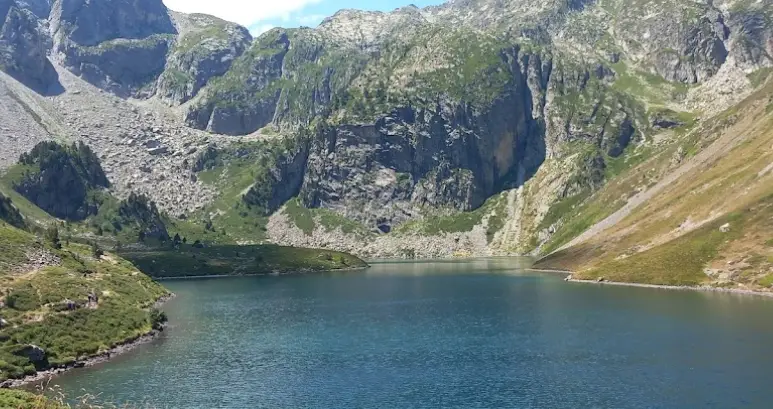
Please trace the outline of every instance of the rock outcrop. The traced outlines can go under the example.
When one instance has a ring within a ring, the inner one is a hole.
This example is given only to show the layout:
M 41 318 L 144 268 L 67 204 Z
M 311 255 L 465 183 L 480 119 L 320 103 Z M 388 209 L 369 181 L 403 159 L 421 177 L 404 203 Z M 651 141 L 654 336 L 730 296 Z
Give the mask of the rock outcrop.
M 245 28 L 212 17 L 169 12 L 160 0 L 56 0 L 48 13 L 46 0 L 27 0 L 24 5 L 0 0 L 6 26 L 50 27 L 50 40 L 39 28 L 22 37 L 31 45 L 37 32 L 40 47 L 12 47 L 4 59 L 33 68 L 5 66 L 6 71 L 44 77 L 47 50 L 71 91 L 55 101 L 54 114 L 39 116 L 40 126 L 62 123 L 68 137 L 86 140 L 96 148 L 121 199 L 134 190 L 147 195 L 162 209 L 176 215 L 198 211 L 215 224 L 236 214 L 257 228 L 295 196 L 306 210 L 355 221 L 371 234 L 386 235 L 395 231 L 449 242 L 427 253 L 402 248 L 407 255 L 490 248 L 489 253 L 536 252 L 565 226 L 568 214 L 619 174 L 652 152 L 681 138 L 687 128 L 732 105 L 763 83 L 773 66 L 772 1 L 720 1 L 465 0 L 424 8 L 407 6 L 388 13 L 342 10 L 315 28 L 273 29 L 253 39 Z M 296 223 L 291 214 L 273 219 L 268 239 L 297 245 L 304 238 L 276 233 L 280 222 Z M 330 240 L 332 229 L 314 237 L 310 243 L 355 243 L 354 238 Z M 218 152 L 237 146 L 249 154 L 218 160 Z M 668 157 L 682 163 L 692 152 L 679 145 Z M 425 228 L 440 216 L 452 221 L 440 231 Z M 261 240 L 262 230 L 251 237 L 233 237 L 238 241 Z M 96 86 L 82 88 L 70 72 Z M 20 41 L 8 29 L 0 41 Z M 229 196 L 214 203 L 218 189 Z
M 247 29 L 232 23 L 226 22 L 210 16 L 200 15 L 181 16 L 177 19 L 186 19 L 185 25 L 190 27 L 187 32 L 181 33 L 172 49 L 167 61 L 165 70 L 159 79 L 157 87 L 157 94 L 160 98 L 173 105 L 186 102 L 193 97 L 212 79 L 224 75 L 231 67 L 234 62 L 250 45 L 252 38 Z
M 49 43 L 43 31 L 43 27 L 39 25 L 37 17 L 30 11 L 11 0 L 0 0 L 0 68 L 20 81 L 39 92 L 47 92 L 50 87 L 56 83 L 57 74 L 46 56 Z
M 163 71 L 168 51 L 176 33 L 167 9 L 160 0 L 147 0 L 133 1 L 119 0 L 97 1 L 75 0 L 58 0 L 54 3 L 50 18 L 50 27 L 53 38 L 55 56 L 69 69 L 93 84 L 122 96 L 143 95 L 152 96 L 152 87 L 148 91 L 147 86 L 153 83 Z

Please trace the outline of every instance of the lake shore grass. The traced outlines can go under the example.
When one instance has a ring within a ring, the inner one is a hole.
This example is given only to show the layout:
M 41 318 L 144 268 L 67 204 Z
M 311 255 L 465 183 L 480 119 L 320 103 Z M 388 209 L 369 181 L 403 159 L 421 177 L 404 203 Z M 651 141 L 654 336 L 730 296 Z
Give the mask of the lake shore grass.
M 695 291 L 721 293 L 769 297 L 773 297 L 773 291 L 765 291 L 749 289 L 729 288 L 719 287 L 707 285 L 689 286 L 648 284 L 644 283 L 621 282 L 617 281 L 577 279 L 573 278 L 573 272 L 565 270 L 553 269 L 530 268 L 527 270 L 538 272 L 565 275 L 565 281 L 572 283 L 590 284 L 614 286 L 632 287 L 667 290 Z
M 182 245 L 175 248 L 156 248 L 144 250 L 122 252 L 121 256 L 129 260 L 141 270 L 156 279 L 238 276 L 280 275 L 332 271 L 344 271 L 367 268 L 369 264 L 354 256 L 343 252 L 321 249 L 296 248 L 272 245 L 217 245 L 199 248 L 189 245 Z
M 146 333 L 119 343 L 107 350 L 88 356 L 81 357 L 73 361 L 61 366 L 37 372 L 18 379 L 9 379 L 0 384 L 0 388 L 5 389 L 15 389 L 37 384 L 53 377 L 78 369 L 106 362 L 117 356 L 131 351 L 142 345 L 152 342 L 156 339 L 163 333 L 164 324 L 158 329 L 152 329 Z M 154 308 L 158 308 L 171 299 L 176 296 L 172 293 L 160 297 L 155 303 Z

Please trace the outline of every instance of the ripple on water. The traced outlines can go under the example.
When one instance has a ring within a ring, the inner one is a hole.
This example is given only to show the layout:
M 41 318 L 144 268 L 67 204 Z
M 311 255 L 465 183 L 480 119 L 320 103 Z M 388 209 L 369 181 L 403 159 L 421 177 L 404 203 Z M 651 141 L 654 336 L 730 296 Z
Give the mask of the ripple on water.
M 773 398 L 773 360 L 768 352 L 773 342 L 773 299 L 564 283 L 559 276 L 522 273 L 517 260 L 497 259 L 470 262 L 378 264 L 366 272 L 292 277 L 208 279 L 166 283 L 178 296 L 165 307 L 172 322 L 163 338 L 104 365 L 70 374 L 56 380 L 67 392 L 77 393 L 84 389 L 121 402 L 149 402 L 163 408 L 573 408 L 769 408 Z

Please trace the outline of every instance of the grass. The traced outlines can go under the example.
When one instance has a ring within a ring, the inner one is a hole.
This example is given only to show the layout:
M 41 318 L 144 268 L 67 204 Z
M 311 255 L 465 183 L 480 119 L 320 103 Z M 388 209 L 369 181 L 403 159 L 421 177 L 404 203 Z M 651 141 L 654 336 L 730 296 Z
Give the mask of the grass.
M 12 389 L 0 389 L 0 408 L 5 409 L 138 409 L 139 407 L 133 406 L 128 404 L 119 406 L 108 403 L 100 402 L 96 396 L 86 395 L 75 398 L 76 403 L 71 403 L 73 399 L 69 399 L 56 387 L 49 389 L 44 386 L 35 392 Z M 144 409 L 148 406 L 140 406 Z
M 754 88 L 756 88 L 764 84 L 767 80 L 772 72 L 773 72 L 773 68 L 769 67 L 763 67 L 747 75 L 747 77 Z
M 482 223 L 485 216 L 490 214 L 492 216 L 489 220 L 489 231 L 486 232 L 490 240 L 496 232 L 504 226 L 504 206 L 506 202 L 506 197 L 501 194 L 488 199 L 481 207 L 473 211 L 457 212 L 445 215 L 431 215 L 421 220 L 410 221 L 399 226 L 395 231 L 398 233 L 417 233 L 435 236 L 447 233 L 458 233 L 469 232 Z
M 704 269 L 707 264 L 716 258 L 720 251 L 721 247 L 731 240 L 738 239 L 742 226 L 743 218 L 739 215 L 733 214 L 667 243 L 626 258 L 609 261 L 599 266 L 576 274 L 574 278 L 583 279 L 595 279 L 599 277 L 613 281 L 667 285 L 690 286 L 698 285 L 708 281 Z M 719 226 L 729 222 L 734 226 L 730 232 L 724 233 L 719 230 Z
M 152 307 L 156 300 L 168 293 L 165 289 L 135 268 L 132 264 L 113 255 L 100 260 L 94 258 L 89 246 L 77 244 L 64 245 L 62 249 L 56 249 L 29 234 L 0 222 L 0 250 L 3 258 L 0 267 L 0 291 L 4 296 L 5 308 L 0 309 L 0 316 L 8 321 L 9 325 L 0 330 L 0 380 L 23 377 L 39 370 L 71 364 L 79 359 L 99 353 L 149 332 L 153 327 Z M 46 353 L 46 361 L 33 363 L 21 351 L 29 344 L 40 346 Z M 61 261 L 56 265 L 49 265 L 35 270 L 28 263 L 29 254 L 47 254 L 49 259 Z M 96 308 L 86 308 L 89 293 L 97 294 L 100 298 Z M 79 307 L 73 310 L 62 308 L 65 300 L 73 300 Z
M 316 224 L 311 210 L 307 209 L 301 205 L 298 199 L 291 199 L 285 206 L 285 213 L 293 223 L 307 235 L 311 235 L 315 231 Z
M 291 222 L 308 235 L 312 235 L 316 228 L 321 227 L 328 231 L 334 231 L 340 228 L 344 234 L 356 234 L 360 236 L 367 236 L 371 234 L 367 227 L 356 221 L 347 218 L 331 210 L 322 208 L 314 209 L 305 208 L 297 197 L 289 201 L 285 204 L 283 212 L 287 215 Z
M 185 277 L 219 275 L 250 275 L 302 273 L 367 267 L 366 263 L 354 256 L 340 252 L 328 250 L 285 247 L 272 245 L 254 245 L 248 246 L 226 245 L 217 245 L 199 249 L 189 245 L 184 245 L 179 249 L 159 249 L 144 251 L 127 252 L 122 255 L 150 275 L 156 277 Z
M 13 189 L 13 184 L 22 180 L 26 171 L 30 171 L 31 167 L 23 165 L 14 165 L 6 170 L 0 177 L 0 192 L 12 200 L 14 204 L 23 216 L 29 220 L 31 219 L 39 224 L 46 224 L 52 222 L 54 218 L 31 202 Z
M 0 389 L 0 408 L 9 409 L 64 409 L 68 408 L 64 404 L 60 403 L 53 399 L 49 399 L 40 394 L 35 394 L 19 390 L 5 389 Z

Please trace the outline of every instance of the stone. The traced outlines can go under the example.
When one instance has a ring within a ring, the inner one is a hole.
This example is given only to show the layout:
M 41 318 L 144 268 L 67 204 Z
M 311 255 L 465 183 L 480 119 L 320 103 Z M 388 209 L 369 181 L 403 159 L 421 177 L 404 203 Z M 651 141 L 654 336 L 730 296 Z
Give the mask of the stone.
M 152 155 L 156 156 L 165 154 L 169 151 L 167 147 L 165 146 L 160 146 L 155 148 L 150 148 L 146 151 L 151 155 Z
M 728 223 L 726 223 L 719 227 L 720 232 L 725 233 L 726 233 L 730 232 L 731 228 L 730 224 Z
M 41 363 L 46 361 L 47 355 L 44 349 L 36 345 L 30 344 L 22 350 L 22 354 L 28 358 L 32 363 L 36 364 Z

